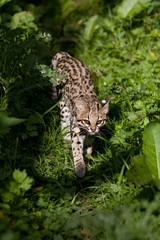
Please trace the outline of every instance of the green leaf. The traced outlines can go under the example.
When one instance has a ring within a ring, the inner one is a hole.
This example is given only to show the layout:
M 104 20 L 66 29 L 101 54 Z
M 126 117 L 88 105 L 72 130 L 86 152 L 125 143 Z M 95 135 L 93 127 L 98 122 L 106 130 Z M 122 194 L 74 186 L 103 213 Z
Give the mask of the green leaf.
M 143 154 L 139 154 L 139 155 L 133 157 L 132 160 L 132 165 L 133 165 L 127 172 L 127 176 L 128 180 L 136 183 L 140 185 L 146 184 L 150 182 L 152 179 L 152 177 L 148 169 L 147 165 L 145 161 L 145 156 Z
M 27 174 L 25 170 L 21 171 L 16 169 L 15 171 L 14 169 L 13 175 L 13 179 L 18 183 L 22 183 L 27 176 Z
M 24 119 L 20 119 L 12 117 L 8 117 L 4 115 L 0 114 L 0 135 L 2 135 L 8 133 L 10 129 L 10 127 L 21 123 L 25 121 Z
M 33 179 L 27 176 L 27 174 L 25 170 L 21 171 L 16 169 L 17 170 L 14 170 L 13 174 L 13 178 L 19 185 L 17 187 L 22 190 L 25 191 L 29 190 L 31 187 L 31 185 L 33 181 Z
M 8 203 L 13 201 L 14 197 L 14 194 L 10 192 L 5 192 L 3 193 L 2 194 L 2 199 L 4 203 Z
M 20 188 L 24 191 L 26 191 L 30 189 L 32 185 L 33 179 L 29 177 L 28 177 L 21 183 Z
M 151 2 L 151 0 L 123 0 L 121 4 L 119 5 L 117 9 L 117 13 L 120 18 L 128 18 L 126 17 L 132 18 L 136 15 L 138 14 L 149 6 Z
M 0 7 L 1 7 L 8 2 L 12 1 L 10 0 L 0 0 Z
M 10 187 L 9 191 L 12 193 L 13 193 L 18 196 L 18 194 L 19 196 L 21 192 L 20 191 L 19 184 L 15 181 L 11 181 L 10 186 Z
M 92 39 L 93 33 L 94 33 L 98 18 L 98 17 L 99 16 L 95 15 L 91 17 L 86 24 L 84 31 L 84 38 L 88 41 L 90 41 Z
M 145 128 L 143 134 L 143 152 L 145 156 L 145 160 L 148 168 L 151 174 L 154 179 L 160 179 L 160 123 L 156 122 L 150 122 Z

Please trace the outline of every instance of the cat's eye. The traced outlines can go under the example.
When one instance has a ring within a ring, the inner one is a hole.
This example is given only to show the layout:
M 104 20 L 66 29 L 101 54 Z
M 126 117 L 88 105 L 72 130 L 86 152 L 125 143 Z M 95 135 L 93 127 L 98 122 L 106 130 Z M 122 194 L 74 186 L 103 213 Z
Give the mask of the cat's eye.
M 97 125 L 99 125 L 103 124 L 104 121 L 102 120 L 97 120 Z
M 90 125 L 90 121 L 88 120 L 83 120 L 83 121 L 86 125 Z

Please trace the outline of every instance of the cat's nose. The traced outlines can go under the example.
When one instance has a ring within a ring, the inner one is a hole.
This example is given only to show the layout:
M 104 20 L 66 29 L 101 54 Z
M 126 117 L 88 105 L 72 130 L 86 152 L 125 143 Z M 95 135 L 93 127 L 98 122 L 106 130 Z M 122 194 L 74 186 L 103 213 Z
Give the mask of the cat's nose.
M 95 127 L 93 128 L 92 126 L 91 131 L 93 133 L 97 132 L 96 131 L 96 128 Z

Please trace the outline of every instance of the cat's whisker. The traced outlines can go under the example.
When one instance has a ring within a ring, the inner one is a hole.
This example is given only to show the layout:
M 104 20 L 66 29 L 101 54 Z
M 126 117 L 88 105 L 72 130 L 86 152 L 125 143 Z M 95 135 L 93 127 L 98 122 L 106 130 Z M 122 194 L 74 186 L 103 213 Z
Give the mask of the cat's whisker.
M 101 136 L 106 139 L 108 138 L 106 136 L 101 130 L 99 131 L 100 135 Z

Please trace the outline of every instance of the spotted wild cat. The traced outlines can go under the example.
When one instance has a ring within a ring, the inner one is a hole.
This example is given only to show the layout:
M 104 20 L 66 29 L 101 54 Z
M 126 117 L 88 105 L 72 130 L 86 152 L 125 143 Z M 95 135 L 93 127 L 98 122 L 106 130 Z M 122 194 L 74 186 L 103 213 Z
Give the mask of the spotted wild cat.
M 97 134 L 106 121 L 106 115 L 108 112 L 109 104 L 109 100 L 104 100 L 100 103 L 95 92 L 93 83 L 89 69 L 81 62 L 71 56 L 65 52 L 59 52 L 54 56 L 52 60 L 51 67 L 57 71 L 61 75 L 61 79 L 56 79 L 56 83 L 52 87 L 53 99 L 56 95 L 55 86 L 60 85 L 62 96 L 60 103 L 61 124 L 62 130 L 66 132 L 64 139 L 67 140 L 71 140 L 72 144 L 72 151 L 73 155 L 75 172 L 78 177 L 84 177 L 86 170 L 84 159 L 84 153 L 92 154 L 92 140 L 93 136 Z

